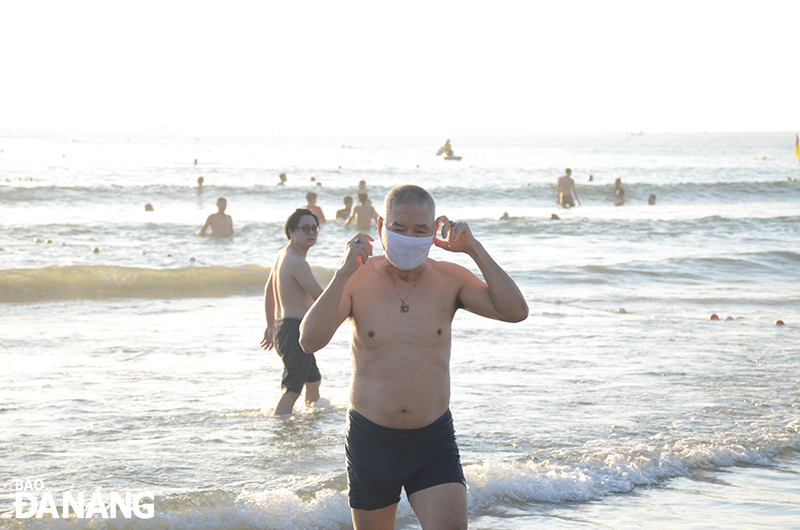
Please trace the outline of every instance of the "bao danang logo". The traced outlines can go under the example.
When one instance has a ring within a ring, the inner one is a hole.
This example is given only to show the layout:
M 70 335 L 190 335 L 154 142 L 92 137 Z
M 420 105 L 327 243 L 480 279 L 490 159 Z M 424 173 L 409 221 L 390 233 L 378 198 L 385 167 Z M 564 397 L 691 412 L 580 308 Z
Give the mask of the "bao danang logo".
M 54 494 L 46 490 L 42 480 L 15 480 L 16 497 L 15 502 L 15 518 L 41 518 L 48 515 L 54 518 L 68 518 L 73 514 L 79 518 L 91 518 L 98 515 L 105 519 L 120 517 L 128 518 L 135 517 L 146 519 L 153 518 L 155 514 L 154 505 L 154 492 L 133 493 L 129 492 L 119 493 L 113 492 L 107 493 L 97 489 L 88 497 L 82 492 L 75 494 L 71 491 Z M 142 502 L 147 499 L 151 502 Z

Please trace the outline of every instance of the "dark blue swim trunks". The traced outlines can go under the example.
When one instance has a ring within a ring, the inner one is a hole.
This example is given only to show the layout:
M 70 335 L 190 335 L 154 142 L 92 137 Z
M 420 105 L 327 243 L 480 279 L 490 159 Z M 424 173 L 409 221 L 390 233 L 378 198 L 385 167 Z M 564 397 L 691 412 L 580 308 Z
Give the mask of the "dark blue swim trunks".
M 455 436 L 452 415 L 449 410 L 432 424 L 419 429 L 401 430 L 382 427 L 370 421 L 354 410 L 350 410 L 347 419 L 346 452 L 350 508 L 365 510 L 376 510 L 399 502 L 402 487 L 408 495 L 436 485 L 448 483 L 465 483 Z
M 305 383 L 313 383 L 321 380 L 321 375 L 317 366 L 314 354 L 308 354 L 303 351 L 299 343 L 299 328 L 301 320 L 294 318 L 277 319 L 274 325 L 274 335 L 275 349 L 282 359 L 284 366 L 282 381 L 282 390 L 301 394 Z

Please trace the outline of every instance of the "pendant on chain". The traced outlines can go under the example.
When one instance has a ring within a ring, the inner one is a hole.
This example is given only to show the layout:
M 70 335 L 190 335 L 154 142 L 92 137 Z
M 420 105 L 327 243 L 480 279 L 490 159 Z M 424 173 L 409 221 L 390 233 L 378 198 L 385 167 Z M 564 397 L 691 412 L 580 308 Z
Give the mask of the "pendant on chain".
M 402 301 L 400 308 L 400 312 L 402 313 L 406 313 L 409 311 L 409 307 L 407 303 L 404 302 L 406 301 Z

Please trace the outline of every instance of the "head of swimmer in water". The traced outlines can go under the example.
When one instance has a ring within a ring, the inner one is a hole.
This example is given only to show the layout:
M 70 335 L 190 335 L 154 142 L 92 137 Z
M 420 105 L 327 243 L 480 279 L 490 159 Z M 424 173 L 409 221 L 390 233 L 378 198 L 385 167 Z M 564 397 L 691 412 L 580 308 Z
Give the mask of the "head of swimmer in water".
M 305 208 L 298 208 L 287 218 L 284 228 L 286 236 L 290 241 L 294 238 L 297 239 L 304 238 L 313 245 L 316 240 L 317 234 L 319 230 L 319 224 L 318 217 L 311 211 Z
M 220 213 L 224 212 L 225 211 L 227 206 L 227 202 L 225 198 L 219 198 L 216 204 Z

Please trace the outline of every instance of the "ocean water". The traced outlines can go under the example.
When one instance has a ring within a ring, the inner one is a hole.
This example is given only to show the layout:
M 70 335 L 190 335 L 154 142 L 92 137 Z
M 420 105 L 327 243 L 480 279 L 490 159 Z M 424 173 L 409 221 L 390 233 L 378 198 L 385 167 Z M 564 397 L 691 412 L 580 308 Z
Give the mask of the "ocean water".
M 322 400 L 314 410 L 297 407 L 292 418 L 269 417 L 280 394 L 281 360 L 258 347 L 264 328 L 262 290 L 274 255 L 285 242 L 282 222 L 312 189 L 329 219 L 362 178 L 376 207 L 395 184 L 417 183 L 432 191 L 440 214 L 469 222 L 474 234 L 518 283 L 530 307 L 530 318 L 519 324 L 496 323 L 459 311 L 453 325 L 452 408 L 467 481 L 472 529 L 799 528 L 800 512 L 800 181 L 793 133 L 580 135 L 452 138 L 459 163 L 434 157 L 444 138 L 181 137 L 166 133 L 134 136 L 0 130 L 0 528 L 340 529 L 350 527 L 343 445 L 349 376 L 349 329 L 345 323 L 317 358 L 323 375 Z M 63 493 L 154 492 L 155 517 L 147 519 L 16 518 L 14 508 L 17 481 L 37 481 L 59 501 Z M 321 284 L 329 280 L 353 231 L 338 222 L 327 222 L 308 258 Z M 219 197 L 226 197 L 236 233 L 228 240 L 194 236 Z M 568 210 L 557 209 L 553 184 L 571 166 L 582 206 Z M 420 528 L 406 500 L 399 508 L 398 528 Z M 612 182 L 620 177 L 626 190 L 626 205 L 615 206 Z M 476 270 L 468 259 L 434 248 L 430 257 L 455 261 Z M 288 175 L 288 186 L 275 186 L 282 171 Z

